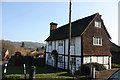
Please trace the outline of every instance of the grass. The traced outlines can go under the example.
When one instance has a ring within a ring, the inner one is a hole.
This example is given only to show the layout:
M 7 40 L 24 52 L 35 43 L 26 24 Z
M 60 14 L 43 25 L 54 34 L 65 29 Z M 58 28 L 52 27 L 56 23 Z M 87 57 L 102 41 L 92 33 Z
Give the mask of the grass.
M 67 73 L 67 72 L 63 70 L 50 67 L 44 67 L 36 66 L 36 79 L 46 79 L 44 80 L 48 79 L 48 80 L 52 79 L 50 80 L 55 79 L 62 79 L 63 80 L 70 79 L 85 78 L 86 76 L 73 75 L 69 73 Z M 6 73 L 5 77 L 10 78 L 20 79 L 24 79 L 24 77 L 23 66 L 13 66 L 9 65 L 11 66 L 8 65 L 7 70 L 7 75 Z M 26 68 L 27 74 L 27 78 L 29 78 L 29 76 L 30 66 L 27 66 Z
M 112 68 L 120 68 L 120 64 L 112 64 Z

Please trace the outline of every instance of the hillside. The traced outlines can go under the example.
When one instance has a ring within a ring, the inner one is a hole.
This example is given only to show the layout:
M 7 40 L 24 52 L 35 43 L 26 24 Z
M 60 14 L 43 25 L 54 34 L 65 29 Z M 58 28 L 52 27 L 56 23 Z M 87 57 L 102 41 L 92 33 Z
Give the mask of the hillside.
M 44 43 L 32 42 L 23 41 L 24 43 L 24 47 L 31 48 L 42 48 L 40 47 L 45 46 L 45 44 Z M 22 42 L 12 42 L 12 44 L 19 46 L 23 45 L 22 44 Z
M 11 55 L 15 55 L 13 54 L 17 51 L 20 51 L 24 56 L 26 52 L 24 48 L 17 46 L 12 44 L 11 41 L 5 40 L 0 40 L 0 44 L 2 44 L 2 48 L 7 49 L 9 50 L 10 54 Z M 2 50 L 2 49 L 1 48 L 1 50 Z
M 0 40 L 0 45 L 3 45 L 1 46 L 3 47 L 0 46 L 1 49 L 0 50 L 1 53 L 2 51 L 1 52 L 2 48 L 10 50 L 9 51 L 11 56 L 12 54 L 13 56 L 16 51 L 19 51 L 23 54 L 21 55 L 26 55 L 32 51 L 32 50 L 36 50 L 36 48 L 40 48 L 40 50 L 42 46 L 45 46 L 45 44 L 36 42 L 24 42 L 24 47 L 21 47 L 22 43 L 23 42 L 14 42 L 7 40 Z

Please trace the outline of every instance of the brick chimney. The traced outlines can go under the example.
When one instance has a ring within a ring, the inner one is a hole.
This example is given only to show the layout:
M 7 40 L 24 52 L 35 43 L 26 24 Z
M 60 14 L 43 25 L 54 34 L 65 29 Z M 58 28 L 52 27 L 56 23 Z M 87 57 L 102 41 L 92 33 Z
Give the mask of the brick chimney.
M 58 24 L 53 22 L 51 22 L 50 25 L 50 36 L 52 32 L 56 29 Z

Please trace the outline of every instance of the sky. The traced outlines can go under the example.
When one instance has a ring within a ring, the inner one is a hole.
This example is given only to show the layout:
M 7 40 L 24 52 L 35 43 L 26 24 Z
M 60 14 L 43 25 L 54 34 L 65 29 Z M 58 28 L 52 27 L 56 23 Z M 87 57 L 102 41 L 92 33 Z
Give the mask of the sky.
M 49 36 L 50 22 L 54 22 L 58 23 L 58 27 L 68 23 L 69 21 L 69 3 L 67 2 L 2 2 L 0 5 L 2 5 L 2 39 L 6 40 L 17 41 L 26 41 L 41 42 L 45 42 L 45 39 Z M 107 29 L 107 30 L 112 38 L 111 41 L 117 44 L 118 44 L 118 2 L 116 1 L 114 2 L 72 2 L 72 21 L 83 18 L 90 15 L 97 13 L 97 12 L 102 15 L 102 18 Z

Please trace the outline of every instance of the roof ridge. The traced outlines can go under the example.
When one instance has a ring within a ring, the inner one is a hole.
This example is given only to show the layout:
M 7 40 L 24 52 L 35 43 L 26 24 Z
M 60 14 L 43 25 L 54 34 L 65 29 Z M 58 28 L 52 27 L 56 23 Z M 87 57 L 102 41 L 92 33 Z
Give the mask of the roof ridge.
M 91 15 L 78 19 L 71 22 L 71 24 L 83 19 L 93 16 L 98 15 L 96 14 L 100 14 L 98 12 L 96 13 Z M 65 24 L 57 28 L 57 29 L 63 27 L 67 25 L 69 25 L 69 23 Z M 56 29 L 55 28 L 55 30 L 56 30 Z

